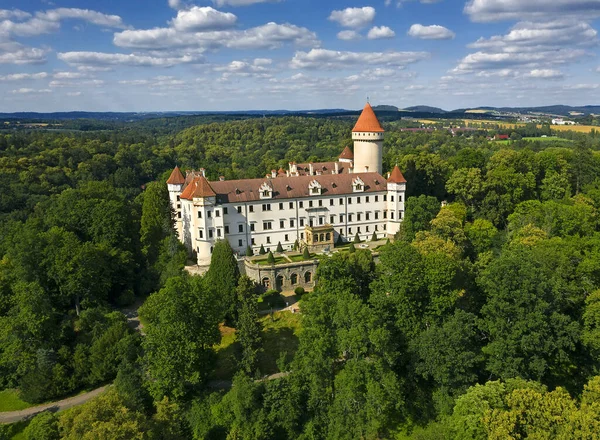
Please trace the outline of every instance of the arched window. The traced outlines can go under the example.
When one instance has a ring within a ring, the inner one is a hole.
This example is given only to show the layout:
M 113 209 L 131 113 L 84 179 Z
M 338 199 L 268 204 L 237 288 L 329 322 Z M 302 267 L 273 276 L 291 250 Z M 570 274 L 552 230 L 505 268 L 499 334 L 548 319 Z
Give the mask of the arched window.
M 330 241 L 331 237 L 331 234 L 330 233 L 326 233 L 326 241 Z
M 262 279 L 262 285 L 265 289 L 269 289 L 271 285 L 270 280 L 268 277 L 266 277 Z
M 296 274 L 292 274 L 290 280 L 292 285 L 296 285 L 298 282 L 298 275 Z
M 276 289 L 278 290 L 282 290 L 284 283 L 284 278 L 282 275 L 278 275 L 276 279 Z
M 304 275 L 304 279 L 305 283 L 310 283 L 312 280 L 312 273 L 310 272 L 306 272 Z

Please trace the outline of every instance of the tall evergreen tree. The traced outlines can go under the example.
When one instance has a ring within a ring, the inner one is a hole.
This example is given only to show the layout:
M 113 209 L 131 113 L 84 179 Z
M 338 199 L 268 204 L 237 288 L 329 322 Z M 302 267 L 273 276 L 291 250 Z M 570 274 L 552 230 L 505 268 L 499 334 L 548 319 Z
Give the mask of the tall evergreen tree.
M 227 240 L 220 240 L 216 242 L 213 250 L 210 267 L 205 277 L 206 287 L 216 293 L 217 297 L 221 298 L 223 313 L 223 317 L 230 315 L 235 311 L 235 304 L 236 288 L 240 274 L 237 260 L 229 243 Z
M 255 295 L 255 286 L 252 280 L 246 276 L 242 276 L 239 281 L 237 295 L 239 307 L 238 311 L 236 339 L 241 344 L 242 355 L 239 364 L 240 370 L 251 376 L 255 372 L 258 365 L 258 355 L 261 350 L 261 325 L 259 321 L 257 299 Z
M 153 182 L 148 184 L 143 195 L 142 213 L 140 231 L 140 238 L 142 246 L 142 250 L 151 266 L 158 257 L 161 241 L 168 236 L 172 229 L 172 216 L 168 193 L 166 185 L 162 182 Z

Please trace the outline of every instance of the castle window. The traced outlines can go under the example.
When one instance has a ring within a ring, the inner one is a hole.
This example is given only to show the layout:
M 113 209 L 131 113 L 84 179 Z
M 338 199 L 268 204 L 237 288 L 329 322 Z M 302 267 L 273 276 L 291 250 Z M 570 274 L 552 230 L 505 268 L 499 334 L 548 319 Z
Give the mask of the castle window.
M 268 235 L 266 238 L 266 243 L 269 244 L 271 243 L 271 239 Z
M 198 211 L 198 218 L 202 218 L 202 211 Z
M 319 207 L 322 207 L 323 205 L 323 201 L 321 200 L 318 201 Z
M 357 203 L 360 204 L 361 202 L 361 198 L 359 197 L 357 197 Z
M 403 219 L 403 212 L 401 211 L 398 212 L 398 217 L 399 219 Z
M 212 217 L 212 211 L 207 211 L 207 217 L 210 218 Z
M 289 209 L 293 209 L 294 207 L 294 202 L 289 202 Z
M 299 208 L 303 208 L 303 203 L 301 200 L 299 203 Z
M 386 219 L 387 219 L 387 211 L 383 211 L 383 218 Z
M 349 215 L 348 213 L 348 222 L 352 222 L 353 216 L 354 215 L 350 213 Z
M 250 231 L 253 232 L 255 231 L 255 223 L 251 223 L 250 226 Z
M 378 199 L 378 197 L 376 194 L 375 198 L 375 202 L 376 202 L 380 201 Z
M 368 211 L 365 215 L 367 221 L 370 220 L 370 214 Z
M 255 206 L 251 205 L 249 207 L 249 212 L 254 212 L 254 207 Z
M 339 222 L 342 223 L 344 222 L 344 218 L 343 214 L 340 214 L 339 217 Z
M 208 230 L 209 234 L 209 238 L 211 238 L 212 240 L 213 236 L 213 229 L 210 229 Z
M 335 221 L 335 217 L 336 216 L 332 215 L 330 217 L 330 224 L 333 224 Z
M 378 220 L 379 218 L 379 213 L 377 210 L 374 214 L 375 216 L 375 220 Z
M 366 203 L 369 203 L 369 198 L 367 195 L 366 199 Z
M 229 232 L 230 230 L 228 225 L 227 224 L 224 228 L 225 232 L 225 234 L 229 234 Z
M 394 202 L 394 196 L 392 196 L 394 195 L 390 196 L 390 201 L 393 202 Z
M 303 240 L 304 238 L 304 233 L 300 233 L 300 239 Z
M 221 230 L 219 227 L 217 230 L 217 237 L 221 237 Z
M 398 202 L 402 202 L 402 195 L 398 195 Z
M 181 205 L 179 202 L 177 205 L 177 209 L 181 209 Z
M 177 198 L 177 202 L 181 201 L 180 200 L 180 196 L 178 194 Z
M 387 201 L 387 195 L 383 195 L 383 200 L 384 202 Z
M 334 199 L 330 199 L 330 206 L 334 206 Z
M 199 231 L 199 238 L 202 239 L 203 239 L 203 231 L 201 228 Z
M 263 230 L 272 230 L 272 222 L 268 221 L 264 221 L 266 222 L 263 222 Z
M 228 215 L 228 208 L 226 207 L 223 208 L 223 213 L 224 215 Z
M 367 232 L 371 231 L 369 230 L 369 226 L 366 226 L 366 232 Z
M 304 218 L 300 218 L 299 221 L 300 227 L 303 227 L 304 225 Z
M 253 237 L 251 240 L 251 244 L 254 245 L 255 245 L 255 240 Z
M 323 225 L 324 223 L 324 219 L 323 217 L 319 217 L 319 225 Z
M 361 219 L 361 214 L 363 214 L 359 212 L 358 214 L 357 212 L 357 221 L 359 221 L 360 223 Z
M 263 191 L 263 197 L 268 197 L 270 196 L 270 192 L 268 190 L 264 190 L 266 191 Z
M 239 226 L 238 224 L 238 231 L 239 233 L 243 233 L 244 231 L 244 227 L 241 223 Z
M 284 209 L 284 205 L 283 203 L 279 203 L 279 210 L 283 210 Z
M 242 207 L 240 206 L 237 207 L 237 211 L 240 215 L 242 212 Z
M 290 219 L 290 227 L 294 228 L 293 227 L 295 226 L 295 222 L 294 219 Z
M 353 198 L 349 197 L 348 198 L 347 204 L 350 205 L 352 204 L 352 199 Z
M 390 211 L 390 219 L 392 219 L 393 221 L 394 217 L 394 211 Z
M 284 220 L 280 220 L 280 229 L 282 229 L 286 226 L 284 224 Z
M 339 205 L 343 205 L 344 203 L 343 198 L 340 198 L 339 201 Z
M 348 228 L 348 234 L 352 234 L 352 228 L 350 228 L 352 227 Z
M 180 211 L 178 214 L 178 218 L 181 219 L 182 218 L 182 214 Z
M 239 239 L 241 240 L 238 240 L 238 247 L 242 247 L 243 245 L 243 240 Z
M 263 204 L 262 207 L 262 211 L 270 211 L 271 209 L 271 204 Z
M 358 226 L 357 231 L 360 235 L 361 231 L 361 228 L 359 227 Z
M 309 208 L 312 208 L 313 206 L 313 201 L 309 201 Z
M 289 241 L 289 237 L 288 234 L 285 234 L 284 239 L 284 241 L 288 242 Z
M 220 217 L 220 212 L 221 211 L 217 210 L 215 212 L 215 217 Z

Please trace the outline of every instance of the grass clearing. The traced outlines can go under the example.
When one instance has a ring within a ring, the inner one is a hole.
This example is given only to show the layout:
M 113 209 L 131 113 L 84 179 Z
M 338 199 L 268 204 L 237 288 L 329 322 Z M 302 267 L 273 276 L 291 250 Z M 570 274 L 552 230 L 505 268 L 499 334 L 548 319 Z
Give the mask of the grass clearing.
M 18 390 L 14 389 L 7 389 L 0 392 L 0 412 L 15 411 L 25 409 L 36 405 L 28 403 L 20 398 Z
M 288 263 L 288 261 L 283 257 L 275 257 L 275 265 Z M 266 258 L 264 259 L 254 260 L 253 263 L 261 265 L 271 265 Z

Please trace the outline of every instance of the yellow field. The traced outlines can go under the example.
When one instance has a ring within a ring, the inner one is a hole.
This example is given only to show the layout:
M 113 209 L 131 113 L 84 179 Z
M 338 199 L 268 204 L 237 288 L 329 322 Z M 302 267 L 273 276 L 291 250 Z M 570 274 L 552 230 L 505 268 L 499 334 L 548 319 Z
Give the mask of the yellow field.
M 423 120 L 418 120 L 419 123 L 428 124 L 438 124 L 442 122 L 441 120 L 431 120 L 421 119 Z
M 488 120 L 474 120 L 466 119 L 462 121 L 464 122 L 466 126 L 470 126 L 474 124 L 492 124 L 498 126 L 502 128 L 508 128 L 523 127 L 527 124 L 521 123 L 505 123 L 500 121 Z
M 488 110 L 477 109 L 473 109 L 471 110 L 466 110 L 465 113 L 478 114 L 483 114 L 491 112 Z
M 550 127 L 552 130 L 561 131 L 573 131 L 583 133 L 589 133 L 593 130 L 600 131 L 600 126 L 595 126 L 573 125 L 554 125 Z

